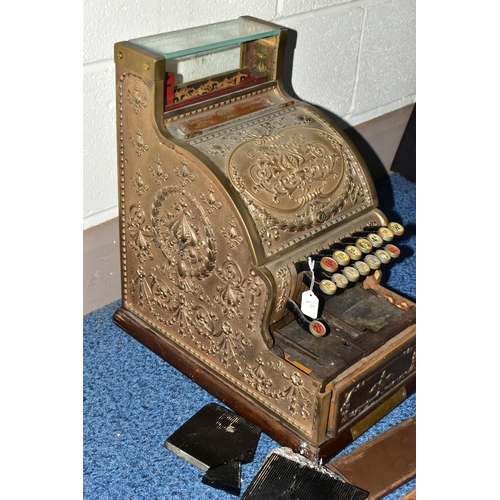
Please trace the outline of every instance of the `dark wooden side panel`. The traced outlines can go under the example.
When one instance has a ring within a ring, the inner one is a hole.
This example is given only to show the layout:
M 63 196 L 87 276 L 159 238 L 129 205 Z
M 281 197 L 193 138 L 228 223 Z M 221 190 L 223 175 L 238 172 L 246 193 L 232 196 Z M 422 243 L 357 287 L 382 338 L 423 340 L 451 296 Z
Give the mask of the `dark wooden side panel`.
M 416 476 L 416 417 L 404 421 L 355 448 L 351 453 L 333 459 L 328 465 L 331 470 L 338 473 L 352 484 L 369 492 L 368 500 L 375 500 L 381 498 Z

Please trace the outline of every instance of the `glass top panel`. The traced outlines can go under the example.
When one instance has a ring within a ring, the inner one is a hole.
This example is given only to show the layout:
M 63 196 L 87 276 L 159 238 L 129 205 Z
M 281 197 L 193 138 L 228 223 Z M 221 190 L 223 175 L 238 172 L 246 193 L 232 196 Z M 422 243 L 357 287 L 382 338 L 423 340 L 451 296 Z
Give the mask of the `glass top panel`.
M 207 25 L 133 39 L 129 41 L 149 50 L 159 53 L 166 58 L 170 58 L 188 55 L 200 52 L 278 34 L 279 30 L 253 20 L 240 18 L 233 20 Z

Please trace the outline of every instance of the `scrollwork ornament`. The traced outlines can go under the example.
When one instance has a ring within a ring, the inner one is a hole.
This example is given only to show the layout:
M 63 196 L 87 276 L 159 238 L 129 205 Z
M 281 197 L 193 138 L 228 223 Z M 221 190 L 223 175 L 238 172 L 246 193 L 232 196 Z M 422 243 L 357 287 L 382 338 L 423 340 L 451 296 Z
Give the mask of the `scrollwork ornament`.
M 138 303 L 139 307 L 144 308 L 147 303 L 152 295 L 152 291 L 147 279 L 146 272 L 142 266 L 137 266 L 134 276 L 130 277 L 131 287 L 131 295 L 138 298 Z
M 268 240 L 268 244 L 271 245 L 273 240 L 279 240 L 281 232 L 297 232 L 307 230 L 317 225 L 317 223 L 314 215 L 317 210 L 321 210 L 326 216 L 326 221 L 338 214 L 345 207 L 347 203 L 358 198 L 357 196 L 365 194 L 358 187 L 353 180 L 353 172 L 351 168 L 346 168 L 344 178 L 342 182 L 341 191 L 332 204 L 324 203 L 316 201 L 311 201 L 304 213 L 292 219 L 284 217 L 278 217 L 257 204 L 253 204 L 254 213 L 254 217 L 263 221 L 265 227 L 261 229 L 263 241 Z M 241 198 L 250 199 L 243 194 Z
M 171 186 L 159 190 L 153 202 L 152 218 L 153 242 L 159 249 L 167 261 L 169 278 L 181 290 L 204 297 L 204 291 L 199 281 L 208 278 L 214 269 L 216 258 L 216 239 L 210 223 L 204 212 L 191 195 L 178 188 Z
M 332 133 L 312 127 L 288 127 L 281 129 L 277 135 L 269 135 L 243 143 L 234 150 L 227 164 L 229 178 L 248 207 L 253 219 L 260 222 L 259 232 L 261 240 L 266 247 L 270 248 L 287 233 L 315 229 L 319 226 L 316 214 L 320 211 L 325 215 L 320 224 L 330 224 L 332 219 L 347 208 L 363 202 L 365 191 L 348 148 Z
M 204 307 L 200 306 L 196 306 L 193 311 L 194 326 L 198 335 L 206 338 L 210 338 L 214 335 L 215 325 L 217 320 L 217 316 L 212 312 L 208 312 Z M 192 339 L 196 340 L 195 335 Z
M 284 392 L 284 396 L 287 401 L 288 399 L 289 404 L 288 408 L 292 415 L 300 414 L 305 420 L 310 414 L 308 408 L 312 407 L 311 398 L 310 400 L 311 395 L 310 391 L 306 389 L 301 375 L 297 372 L 293 372 L 288 378 L 284 373 L 284 377 L 289 379 L 291 383 L 288 388 Z
M 306 388 L 304 382 L 300 373 L 296 371 L 288 372 L 286 366 L 280 362 L 276 363 L 272 361 L 266 362 L 262 352 L 254 361 L 255 365 L 247 364 L 244 370 L 240 370 L 244 380 L 257 391 L 272 399 L 287 401 L 287 408 L 291 415 L 300 415 L 305 420 L 310 414 L 310 410 L 312 407 L 311 391 Z M 274 372 L 281 373 L 284 380 L 289 382 L 283 387 L 274 389 L 272 388 L 276 383 L 276 378 L 267 376 L 266 369 L 269 368 Z
M 222 266 L 216 269 L 215 273 L 224 286 L 218 286 L 216 295 L 214 301 L 222 307 L 223 312 L 228 318 L 243 317 L 240 306 L 245 296 L 242 273 L 238 265 L 228 256 Z
M 127 222 L 127 228 L 130 234 L 129 243 L 130 247 L 135 250 L 138 260 L 142 263 L 149 259 L 152 260 L 153 256 L 150 250 L 151 247 L 150 238 L 154 236 L 154 233 L 150 225 L 146 224 L 146 217 L 139 201 L 139 203 L 131 205 L 129 209 L 129 216 Z
M 180 337 L 185 337 L 189 333 L 191 333 L 193 324 L 192 317 L 193 306 L 193 302 L 188 300 L 184 293 L 179 293 L 178 298 L 175 304 L 177 307 L 172 308 L 172 316 L 169 320 L 169 324 L 177 326 L 177 331 Z
M 279 230 L 275 227 L 268 227 L 273 225 L 269 224 L 259 230 L 259 235 L 261 240 L 267 247 L 271 247 L 276 240 L 277 242 L 280 238 Z
M 337 184 L 340 156 L 339 151 L 328 146 L 328 140 L 316 141 L 312 138 L 306 138 L 302 133 L 290 131 L 286 134 L 282 133 L 275 136 L 267 136 L 254 141 L 255 148 L 246 142 L 245 147 L 246 154 L 252 161 L 245 175 L 250 181 L 249 186 L 256 199 L 273 207 L 285 203 L 285 208 L 300 209 L 311 198 L 329 196 Z M 234 174 L 239 165 L 236 159 L 232 164 L 231 174 Z
M 364 403 L 351 410 L 350 408 L 352 396 L 367 384 L 367 380 L 362 380 L 344 395 L 344 400 L 339 412 L 342 424 L 359 414 L 366 408 L 377 400 L 384 394 L 410 374 L 415 371 L 416 361 L 416 351 L 415 346 L 410 346 L 401 354 L 404 356 L 411 354 L 410 365 L 406 370 L 399 374 L 386 369 L 381 370 L 378 380 L 369 388 L 368 392 L 371 396 L 362 402 Z
M 235 358 L 239 356 L 244 356 L 246 348 L 252 346 L 251 342 L 245 338 L 244 332 L 240 329 L 233 329 L 231 325 L 227 322 L 224 322 L 221 328 L 213 337 L 215 345 L 214 351 L 219 357 L 222 362 L 225 366 L 229 366 L 230 362 Z
M 267 121 L 257 124 L 256 126 L 249 129 L 247 139 L 263 140 L 267 137 L 272 136 L 279 130 L 284 126 L 283 122 L 281 118 L 276 119 Z
M 157 305 L 163 309 L 169 309 L 170 306 L 175 296 L 174 292 L 167 285 L 163 280 L 159 278 L 154 275 L 151 275 L 151 283 L 150 288 L 152 293 L 151 296 L 151 302 Z
M 252 387 L 257 391 L 268 396 L 271 394 L 269 389 L 273 384 L 272 379 L 266 375 L 265 366 L 265 362 L 261 355 L 255 359 L 255 365 L 253 366 L 249 364 L 246 366 L 246 370 L 240 369 L 244 380 Z
M 232 147 L 226 144 L 219 144 L 209 143 L 205 146 L 207 146 L 207 154 L 215 156 L 219 155 L 223 157 L 227 157 Z
M 287 292 L 291 279 L 291 275 L 290 271 L 287 266 L 278 270 L 276 275 L 277 277 L 278 288 L 278 292 L 276 300 L 276 311 L 280 311 L 285 308 L 287 297 L 286 290 Z
M 304 126 L 312 126 L 313 124 L 313 120 L 310 116 L 306 115 L 299 115 L 291 122 L 295 125 Z

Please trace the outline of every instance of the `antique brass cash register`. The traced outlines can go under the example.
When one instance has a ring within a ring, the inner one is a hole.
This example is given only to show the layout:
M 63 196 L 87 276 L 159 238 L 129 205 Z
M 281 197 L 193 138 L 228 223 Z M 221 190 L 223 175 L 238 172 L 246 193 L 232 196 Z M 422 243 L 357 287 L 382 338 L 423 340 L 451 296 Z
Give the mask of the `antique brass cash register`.
M 284 90 L 282 74 L 286 28 L 244 16 L 235 20 L 122 42 L 115 44 L 120 237 L 121 241 L 122 305 L 114 314 L 114 322 L 241 415 L 255 423 L 278 442 L 308 457 L 329 459 L 415 390 L 416 304 L 381 286 L 381 268 L 400 253 L 396 243 L 404 228 L 381 213 L 372 179 L 362 158 L 340 128 L 315 107 L 293 97 Z

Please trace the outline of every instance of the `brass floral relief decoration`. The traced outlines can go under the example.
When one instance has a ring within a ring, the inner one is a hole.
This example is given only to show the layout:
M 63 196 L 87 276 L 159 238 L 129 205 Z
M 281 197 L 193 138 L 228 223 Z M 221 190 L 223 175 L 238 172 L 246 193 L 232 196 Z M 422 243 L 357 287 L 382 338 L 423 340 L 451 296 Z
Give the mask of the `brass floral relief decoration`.
M 215 194 L 215 190 L 212 184 L 208 189 L 208 194 L 201 193 L 200 198 L 205 205 L 205 209 L 210 216 L 214 211 L 221 209 L 222 203 L 216 199 Z
M 236 228 L 236 224 L 233 217 L 229 222 L 230 228 L 228 229 L 222 226 L 221 233 L 227 241 L 229 248 L 233 248 L 243 242 L 243 237 L 238 234 Z
M 274 400 L 286 400 L 287 408 L 291 415 L 300 415 L 304 420 L 309 416 L 312 406 L 312 395 L 310 390 L 306 388 L 301 374 L 296 371 L 290 371 L 288 367 L 280 361 L 267 361 L 261 352 L 259 356 L 254 360 L 254 364 L 248 364 L 240 370 L 245 381 L 259 392 Z M 275 377 L 268 374 L 268 369 L 276 373 L 281 373 L 283 380 L 287 381 L 284 387 L 277 389 L 273 389 Z
M 140 157 L 144 153 L 148 151 L 149 150 L 149 146 L 144 142 L 143 136 L 139 124 L 136 130 L 136 137 L 131 137 L 130 140 L 135 150 L 136 154 Z
M 137 79 L 136 79 L 133 91 L 128 88 L 126 97 L 129 102 L 133 107 L 136 114 L 139 114 L 142 110 L 146 108 L 148 104 L 148 99 L 142 96 L 140 90 Z
M 160 155 L 158 154 L 154 164 L 149 166 L 149 170 L 151 174 L 155 179 L 157 184 L 160 185 L 167 180 L 168 180 L 168 174 L 163 170 L 162 163 L 160 159 Z
M 136 186 L 137 194 L 140 196 L 149 190 L 149 187 L 145 182 L 142 176 L 142 174 L 139 167 L 138 166 L 136 173 L 136 175 L 130 178 L 132 185 Z
M 121 218 L 127 237 L 124 257 L 126 276 L 124 282 L 127 303 L 139 316 L 209 366 L 233 381 L 238 387 L 307 432 L 311 432 L 305 420 L 313 412 L 316 403 L 312 395 L 314 384 L 305 378 L 292 366 L 266 351 L 261 329 L 269 299 L 269 290 L 262 278 L 251 267 L 244 247 L 245 241 L 239 219 L 231 215 L 224 219 L 220 213 L 232 213 L 215 185 L 197 172 L 191 163 L 168 149 L 146 139 L 154 136 L 149 124 L 139 121 L 150 103 L 146 84 L 133 76 L 128 82 L 124 75 L 118 82 L 120 111 L 123 115 L 120 130 Z M 302 144 L 295 142 L 296 152 L 305 158 L 285 157 L 278 166 L 282 180 L 287 170 L 302 169 L 302 160 L 325 173 L 322 180 L 330 179 L 328 168 L 335 168 L 335 159 L 318 147 L 308 153 Z M 266 180 L 256 167 L 253 173 L 259 180 L 259 190 L 282 201 L 290 197 L 297 198 L 298 189 L 306 189 L 310 172 L 305 173 L 302 186 L 294 190 L 281 180 L 288 190 L 283 193 L 274 189 L 272 181 Z M 255 139 L 264 141 L 260 145 L 270 151 L 263 156 L 272 162 L 271 141 L 262 139 L 283 122 L 276 116 L 275 124 L 260 122 L 252 128 Z M 231 146 L 243 143 L 243 136 L 234 131 Z M 141 157 L 141 165 L 135 164 L 130 172 L 131 157 Z M 283 275 L 284 286 L 289 277 Z

